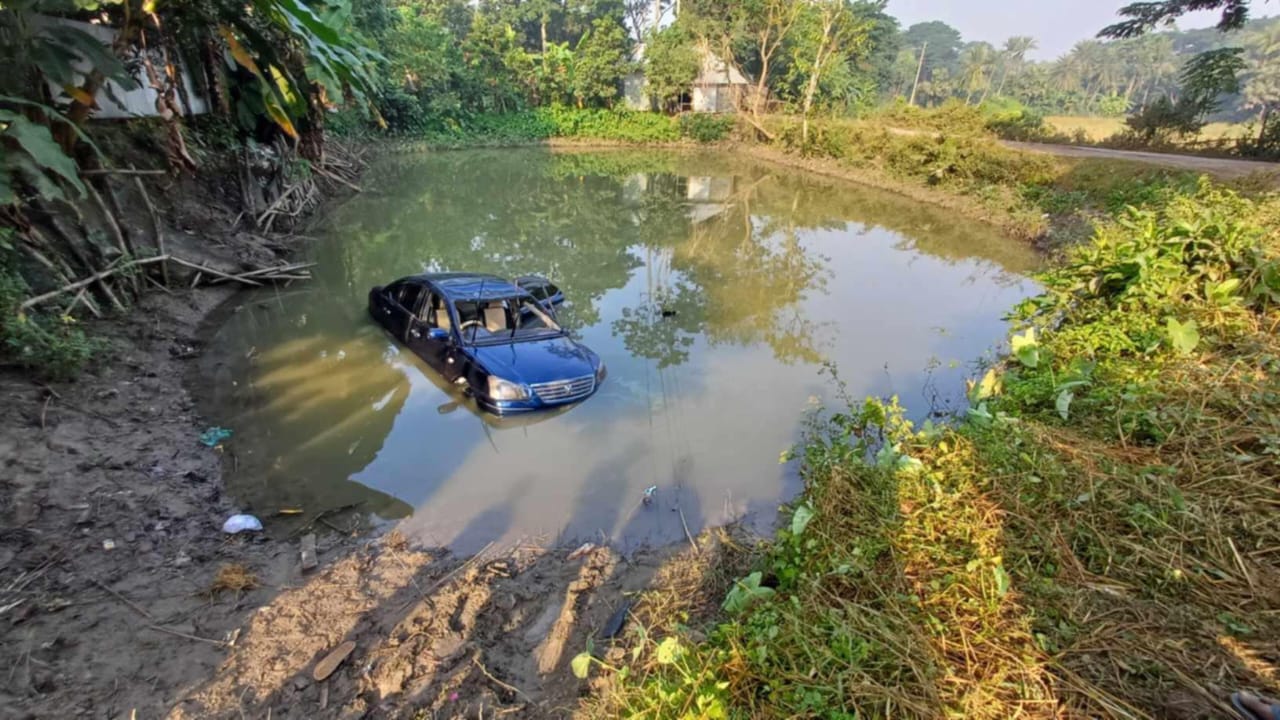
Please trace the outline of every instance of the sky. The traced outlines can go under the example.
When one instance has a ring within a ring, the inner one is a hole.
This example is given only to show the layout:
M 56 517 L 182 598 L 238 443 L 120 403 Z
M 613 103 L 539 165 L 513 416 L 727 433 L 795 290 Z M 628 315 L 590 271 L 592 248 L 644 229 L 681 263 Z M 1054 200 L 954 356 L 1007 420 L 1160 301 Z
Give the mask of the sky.
M 889 0 L 888 12 L 900 20 L 904 29 L 918 22 L 940 20 L 958 29 L 966 41 L 986 41 L 998 46 L 1012 35 L 1030 35 L 1037 39 L 1040 48 L 1029 56 L 1038 60 L 1054 59 L 1066 53 L 1076 42 L 1093 37 L 1104 27 L 1116 21 L 1118 9 L 1130 0 L 954 0 Z M 1219 17 L 1213 12 L 1198 12 L 1184 16 L 1178 26 L 1184 29 L 1213 26 Z

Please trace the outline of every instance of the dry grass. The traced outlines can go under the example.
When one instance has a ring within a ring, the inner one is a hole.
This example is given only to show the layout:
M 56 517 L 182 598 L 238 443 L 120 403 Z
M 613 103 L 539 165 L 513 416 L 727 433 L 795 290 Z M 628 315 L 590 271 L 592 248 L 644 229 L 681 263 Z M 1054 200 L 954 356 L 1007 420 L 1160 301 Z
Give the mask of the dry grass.
M 219 567 L 210 585 L 205 592 L 211 596 L 216 596 L 224 592 L 231 592 L 238 595 L 256 588 L 260 586 L 260 581 L 256 574 L 245 565 L 238 563 L 223 563 Z

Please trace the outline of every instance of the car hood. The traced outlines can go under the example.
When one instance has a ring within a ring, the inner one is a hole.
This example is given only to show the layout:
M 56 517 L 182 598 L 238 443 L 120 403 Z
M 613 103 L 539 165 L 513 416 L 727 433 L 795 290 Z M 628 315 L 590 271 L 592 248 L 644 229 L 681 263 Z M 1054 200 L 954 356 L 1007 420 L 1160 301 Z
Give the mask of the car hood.
M 510 381 L 528 384 L 542 383 L 575 378 L 593 374 L 597 363 L 593 353 L 583 346 L 569 338 L 564 336 L 543 340 L 529 341 L 506 344 L 468 347 L 467 352 L 489 372 Z

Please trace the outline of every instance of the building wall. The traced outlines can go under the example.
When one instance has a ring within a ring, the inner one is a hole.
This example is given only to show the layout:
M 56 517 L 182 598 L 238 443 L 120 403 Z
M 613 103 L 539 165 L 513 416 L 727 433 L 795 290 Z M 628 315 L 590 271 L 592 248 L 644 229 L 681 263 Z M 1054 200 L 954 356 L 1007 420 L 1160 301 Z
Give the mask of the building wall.
M 652 109 L 652 102 L 647 90 L 647 80 L 643 74 L 636 72 L 624 76 L 623 86 L 624 103 L 629 110 L 647 111 Z

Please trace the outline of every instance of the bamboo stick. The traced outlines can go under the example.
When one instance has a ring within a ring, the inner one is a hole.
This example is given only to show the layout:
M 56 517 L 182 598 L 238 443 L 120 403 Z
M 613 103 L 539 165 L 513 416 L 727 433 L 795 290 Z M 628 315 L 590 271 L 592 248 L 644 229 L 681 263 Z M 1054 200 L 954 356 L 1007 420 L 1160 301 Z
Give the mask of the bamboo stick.
M 27 300 L 20 305 L 20 310 L 28 309 L 67 292 L 78 290 L 117 274 L 127 269 L 138 266 L 146 265 L 171 259 L 169 256 L 162 255 L 128 262 L 110 267 L 81 280 L 69 284 L 63 287 L 34 297 Z M 121 310 L 125 309 L 118 300 L 113 300 Z
M 139 176 L 134 178 L 137 187 L 141 194 L 152 223 L 157 249 L 161 255 L 167 254 L 162 228 L 157 213 L 143 182 Z M 163 264 L 161 268 L 163 281 L 166 286 L 170 285 L 170 281 L 167 264 Z

